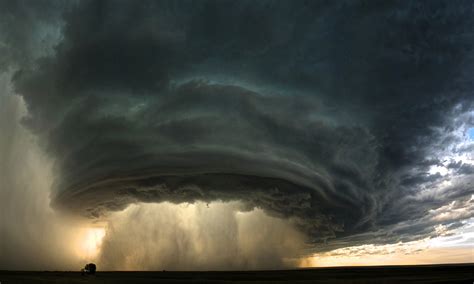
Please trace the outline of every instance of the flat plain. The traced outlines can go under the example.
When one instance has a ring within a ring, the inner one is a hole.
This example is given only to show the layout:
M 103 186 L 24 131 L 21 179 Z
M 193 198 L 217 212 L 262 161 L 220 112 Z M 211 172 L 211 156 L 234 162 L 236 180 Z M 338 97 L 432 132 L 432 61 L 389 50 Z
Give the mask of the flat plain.
M 0 271 L 0 284 L 21 283 L 250 283 L 254 284 L 259 283 L 465 283 L 474 284 L 474 264 L 468 264 L 433 265 L 350 267 L 315 268 L 308 269 L 288 270 L 246 271 L 162 271 L 151 272 L 133 271 L 128 272 L 110 271 L 98 272 L 94 275 L 82 276 L 80 272 L 60 272 L 46 271 L 42 272 L 24 271 Z

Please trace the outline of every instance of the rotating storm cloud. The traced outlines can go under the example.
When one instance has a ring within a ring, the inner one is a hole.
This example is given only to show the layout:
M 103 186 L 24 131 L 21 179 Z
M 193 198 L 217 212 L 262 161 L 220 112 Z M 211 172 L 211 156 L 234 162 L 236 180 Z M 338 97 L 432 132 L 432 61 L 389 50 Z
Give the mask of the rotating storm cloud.
M 2 223 L 2 255 L 12 255 L 0 261 L 0 268 L 72 267 L 85 259 L 94 259 L 108 269 L 220 269 L 275 268 L 319 263 L 311 260 L 340 255 L 386 253 L 398 244 L 445 244 L 469 249 L 461 261 L 472 261 L 474 146 L 473 46 L 474 8 L 470 1 L 434 2 L 300 1 L 78 1 L 74 2 L 0 1 L 1 96 L 0 147 Z M 23 262 L 33 250 L 35 257 Z M 401 251 L 419 252 L 418 247 Z

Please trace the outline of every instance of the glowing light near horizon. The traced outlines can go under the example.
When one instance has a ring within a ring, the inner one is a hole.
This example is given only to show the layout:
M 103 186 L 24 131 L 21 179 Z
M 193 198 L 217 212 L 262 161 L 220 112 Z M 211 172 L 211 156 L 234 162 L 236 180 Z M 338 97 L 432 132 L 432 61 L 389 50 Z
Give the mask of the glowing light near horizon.
M 363 245 L 338 249 L 325 253 L 315 254 L 301 260 L 300 267 L 321 267 L 344 266 L 361 266 L 384 265 L 407 265 L 424 264 L 451 263 L 474 262 L 474 247 L 467 242 L 473 237 L 474 233 L 465 233 L 460 236 L 443 236 L 431 239 L 427 238 L 422 240 L 402 243 L 383 245 Z
M 105 228 L 101 227 L 93 227 L 89 228 L 84 228 L 81 233 L 79 239 L 77 246 L 77 250 L 79 257 L 83 259 L 88 261 L 93 260 L 99 255 L 101 245 L 104 238 L 106 234 Z

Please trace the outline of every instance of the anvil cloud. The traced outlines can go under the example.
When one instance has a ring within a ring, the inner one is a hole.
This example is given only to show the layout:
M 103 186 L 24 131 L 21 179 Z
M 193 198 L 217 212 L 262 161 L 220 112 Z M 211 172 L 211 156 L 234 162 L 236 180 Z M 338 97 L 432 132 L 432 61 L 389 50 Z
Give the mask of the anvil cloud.
M 471 1 L 306 1 L 84 1 L 32 7 L 27 3 L 2 4 L 9 28 L 2 26 L 3 69 L 15 68 L 12 82 L 16 93 L 23 97 L 30 112 L 24 123 L 39 139 L 49 155 L 54 159 L 58 176 L 52 195 L 52 207 L 65 213 L 97 218 L 139 202 L 241 201 L 243 211 L 259 208 L 273 216 L 297 220 L 299 229 L 309 238 L 315 250 L 321 251 L 355 245 L 409 241 L 436 235 L 435 226 L 442 224 L 454 229 L 474 215 L 472 211 L 448 215 L 444 220 L 431 215 L 454 201 L 463 208 L 472 208 L 472 164 L 446 160 L 447 156 L 469 152 L 469 140 L 457 132 L 472 125 L 474 57 L 474 7 Z M 41 53 L 36 38 L 55 38 L 54 46 Z M 429 170 L 446 164 L 450 174 L 444 175 Z M 27 29 L 20 24 L 27 20 L 38 24 Z

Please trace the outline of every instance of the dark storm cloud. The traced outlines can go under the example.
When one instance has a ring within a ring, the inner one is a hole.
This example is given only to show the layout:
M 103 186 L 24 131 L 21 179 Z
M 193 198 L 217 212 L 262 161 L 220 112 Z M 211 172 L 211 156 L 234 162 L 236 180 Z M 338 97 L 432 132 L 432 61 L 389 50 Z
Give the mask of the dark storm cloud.
M 25 123 L 42 138 L 61 175 L 53 201 L 54 207 L 97 218 L 108 211 L 122 209 L 132 202 L 240 200 L 250 207 L 260 207 L 278 217 L 297 217 L 303 230 L 316 242 L 336 238 L 349 241 L 364 233 L 366 242 L 425 236 L 432 233 L 434 223 L 420 222 L 430 209 L 437 208 L 453 199 L 435 197 L 431 200 L 413 198 L 420 186 L 436 182 L 441 176 L 427 174 L 429 167 L 438 163 L 435 153 L 456 138 L 446 133 L 451 118 L 472 108 L 473 34 L 473 4 L 468 1 L 371 2 L 281 1 L 84 1 L 64 13 L 62 39 L 51 56 L 45 56 L 32 65 L 25 64 L 14 77 L 15 89 L 26 100 L 31 116 Z M 460 185 L 458 197 L 470 196 L 473 188 Z M 416 225 L 395 229 L 397 225 L 412 219 Z
M 38 57 L 47 55 L 52 47 L 60 36 L 60 30 L 62 23 L 61 14 L 74 2 L 70 1 L 21 1 L 0 1 L 0 55 L 0 71 L 4 71 L 13 66 L 29 64 Z

